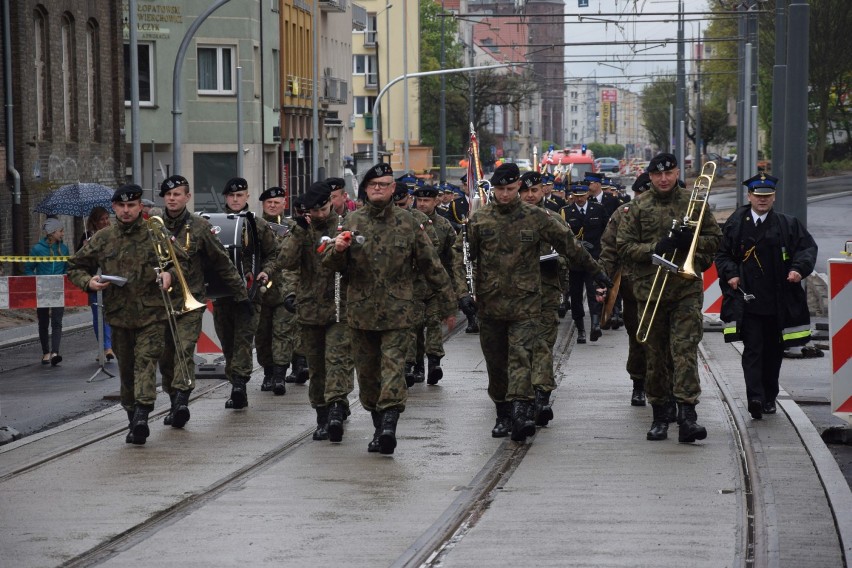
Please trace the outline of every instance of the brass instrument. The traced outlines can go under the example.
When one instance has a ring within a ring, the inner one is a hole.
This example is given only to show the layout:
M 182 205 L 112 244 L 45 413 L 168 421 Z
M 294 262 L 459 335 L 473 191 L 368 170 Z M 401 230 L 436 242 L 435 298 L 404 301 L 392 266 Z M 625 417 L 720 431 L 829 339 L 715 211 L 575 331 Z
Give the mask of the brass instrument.
M 183 305 L 180 311 L 176 310 L 169 294 L 171 287 L 167 290 L 160 287 L 163 299 L 167 312 L 167 318 L 170 330 L 175 343 L 177 357 L 181 372 L 185 373 L 186 384 L 191 385 L 193 379 L 189 375 L 189 368 L 183 352 L 183 344 L 179 334 L 176 318 L 185 313 L 206 308 L 206 304 L 199 302 L 192 296 L 177 258 L 172 242 L 172 238 L 161 217 L 153 216 L 146 221 L 149 234 L 156 257 L 158 265 L 155 269 L 159 281 L 162 273 L 174 267 L 176 277 L 181 288 Z
M 613 287 L 609 289 L 602 309 L 601 320 L 600 324 L 602 329 L 610 329 L 612 317 L 621 282 L 622 276 L 621 268 L 619 268 L 613 278 Z
M 669 237 L 679 228 L 688 227 L 693 229 L 693 238 L 686 256 L 680 266 L 674 263 L 674 258 L 679 252 L 675 251 L 670 259 L 665 259 L 666 255 L 652 255 L 652 263 L 658 266 L 647 301 L 642 312 L 636 336 L 637 340 L 641 343 L 647 342 L 654 322 L 655 316 L 663 295 L 670 273 L 674 273 L 683 278 L 694 281 L 702 276 L 695 270 L 694 261 L 702 224 L 707 208 L 710 190 L 715 176 L 716 168 L 716 163 L 711 161 L 704 164 L 701 173 L 695 181 L 689 200 L 687 211 L 682 221 L 673 220 Z M 666 270 L 659 287 L 657 286 L 662 270 Z M 648 310 L 652 310 L 648 318 Z

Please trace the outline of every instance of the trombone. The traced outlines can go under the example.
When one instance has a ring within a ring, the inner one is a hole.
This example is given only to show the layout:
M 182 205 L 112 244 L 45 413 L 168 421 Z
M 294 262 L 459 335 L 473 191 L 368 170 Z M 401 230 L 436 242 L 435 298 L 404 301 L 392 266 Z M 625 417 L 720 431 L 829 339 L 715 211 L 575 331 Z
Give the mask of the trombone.
M 687 211 L 681 222 L 676 219 L 672 221 L 672 226 L 669 236 L 673 236 L 674 232 L 680 228 L 691 228 L 693 232 L 693 237 L 687 254 L 680 266 L 672 262 L 678 251 L 673 252 L 670 259 L 665 255 L 652 255 L 652 263 L 658 266 L 648 298 L 643 309 L 635 339 L 646 344 L 670 274 L 674 273 L 687 280 L 697 280 L 702 276 L 696 271 L 694 263 L 701 228 L 707 208 L 710 191 L 716 173 L 716 162 L 708 161 L 702 168 L 701 173 L 695 181 L 689 200 Z M 665 271 L 661 280 L 660 274 Z
M 165 290 L 160 287 L 167 314 L 168 324 L 175 344 L 178 363 L 185 376 L 186 385 L 192 385 L 188 363 L 183 352 L 183 343 L 178 332 L 177 317 L 185 313 L 205 308 L 205 304 L 198 301 L 192 296 L 177 258 L 172 242 L 172 238 L 161 217 L 152 215 L 147 221 L 147 227 L 158 265 L 155 269 L 159 279 L 161 274 L 173 266 L 181 288 L 183 305 L 180 311 L 176 309 L 169 294 L 172 288 Z

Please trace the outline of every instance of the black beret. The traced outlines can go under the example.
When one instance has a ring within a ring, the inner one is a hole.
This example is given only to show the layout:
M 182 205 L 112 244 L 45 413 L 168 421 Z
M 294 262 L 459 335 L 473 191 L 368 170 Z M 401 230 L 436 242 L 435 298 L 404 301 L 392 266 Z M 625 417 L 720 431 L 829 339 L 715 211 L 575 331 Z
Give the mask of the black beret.
M 265 190 L 260 196 L 259 200 L 264 201 L 268 199 L 275 198 L 286 197 L 286 191 L 282 188 L 277 186 L 273 186 Z
M 585 173 L 584 180 L 593 183 L 602 183 L 606 176 L 602 173 L 589 171 Z
M 396 181 L 392 198 L 394 202 L 400 201 L 406 198 L 410 194 L 408 185 L 402 182 Z
M 632 186 L 632 190 L 637 194 L 645 191 L 650 188 L 650 175 L 646 172 L 642 172 L 635 180 Z
M 490 180 L 491 186 L 503 186 L 508 185 L 517 181 L 520 179 L 520 170 L 516 163 L 504 163 L 496 169 Z
M 436 198 L 439 194 L 439 190 L 437 187 L 430 185 L 426 185 L 416 188 L 413 192 L 413 196 L 417 197 Z
M 775 193 L 777 183 L 779 179 L 762 172 L 742 182 L 747 187 L 749 192 L 755 195 L 771 195 Z
M 650 160 L 647 170 L 650 172 L 657 172 L 668 171 L 677 168 L 678 164 L 677 159 L 672 153 L 659 153 Z
M 160 188 L 159 196 L 164 197 L 167 192 L 178 187 L 184 186 L 189 187 L 189 183 L 183 176 L 179 175 L 172 175 L 163 181 Z
M 331 186 L 324 181 L 319 182 L 314 182 L 306 193 L 298 197 L 296 202 L 297 206 L 302 209 L 312 209 L 324 206 L 330 199 Z
M 393 176 L 393 171 L 390 165 L 386 163 L 380 163 L 371 167 L 365 174 L 359 185 L 359 190 L 365 189 L 366 185 L 370 180 L 381 177 Z
M 225 195 L 236 192 L 248 190 L 248 186 L 247 181 L 243 178 L 239 177 L 235 177 L 228 180 L 225 185 L 222 194 Z
M 345 181 L 343 178 L 331 177 L 324 180 L 331 188 L 332 191 L 346 187 L 345 186 Z
M 111 199 L 112 202 L 127 202 L 141 199 L 144 190 L 138 185 L 132 184 L 128 184 L 122 186 L 115 191 Z
M 521 188 L 524 189 L 528 189 L 534 186 L 542 184 L 542 176 L 539 172 L 531 171 L 527 171 L 520 178 L 522 183 Z

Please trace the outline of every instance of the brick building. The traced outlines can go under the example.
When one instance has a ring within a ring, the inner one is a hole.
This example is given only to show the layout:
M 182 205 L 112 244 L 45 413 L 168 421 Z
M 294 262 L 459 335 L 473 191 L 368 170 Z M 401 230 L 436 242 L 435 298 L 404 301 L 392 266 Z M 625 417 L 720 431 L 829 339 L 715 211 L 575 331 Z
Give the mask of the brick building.
M 31 211 L 49 193 L 64 184 L 76 182 L 97 182 L 115 188 L 124 181 L 123 134 L 124 113 L 121 3 L 113 0 L 14 0 L 3 0 L 3 44 L 0 49 L 4 82 L 0 94 L 3 104 L 0 156 L 6 172 L 0 190 L 0 255 L 25 254 L 39 238 L 44 215 Z M 62 217 L 66 227 L 66 241 L 73 250 L 83 220 Z M 21 269 L 5 264 L 5 274 Z M 9 52 L 4 51 L 6 42 L 12 46 Z M 15 196 L 18 184 L 20 189 L 19 200 Z

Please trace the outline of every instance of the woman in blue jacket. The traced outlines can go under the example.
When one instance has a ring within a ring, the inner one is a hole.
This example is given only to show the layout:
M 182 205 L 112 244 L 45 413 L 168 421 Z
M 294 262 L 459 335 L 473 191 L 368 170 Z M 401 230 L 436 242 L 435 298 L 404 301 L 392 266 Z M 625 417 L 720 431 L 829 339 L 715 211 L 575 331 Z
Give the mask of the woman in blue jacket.
M 39 307 L 37 311 L 39 335 L 43 353 L 42 365 L 50 364 L 55 367 L 63 359 L 59 353 L 62 331 L 62 321 L 64 314 L 64 307 Z M 30 250 L 30 256 L 40 256 L 49 257 L 69 255 L 69 248 L 63 243 L 64 233 L 64 228 L 59 220 L 55 218 L 48 218 L 43 225 L 44 237 Z M 25 264 L 23 272 L 27 275 L 61 275 L 66 273 L 66 262 L 62 261 L 52 262 L 29 262 Z

